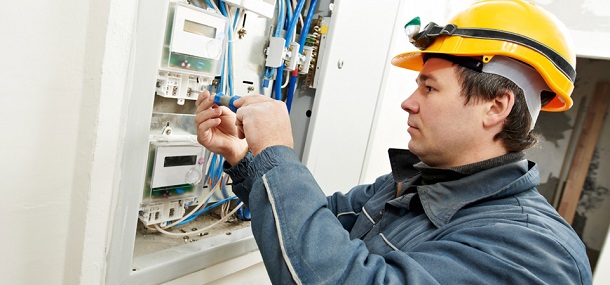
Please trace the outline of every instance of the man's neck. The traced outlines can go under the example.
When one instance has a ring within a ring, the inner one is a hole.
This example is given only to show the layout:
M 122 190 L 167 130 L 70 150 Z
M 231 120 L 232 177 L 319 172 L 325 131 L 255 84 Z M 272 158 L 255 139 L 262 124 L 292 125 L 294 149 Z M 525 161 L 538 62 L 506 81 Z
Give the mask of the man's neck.
M 524 159 L 525 156 L 523 152 L 511 152 L 500 156 L 485 160 L 460 166 L 447 168 L 438 168 L 429 166 L 423 162 L 419 162 L 413 166 L 422 173 L 423 184 L 432 184 L 442 182 L 455 180 L 489 169 Z

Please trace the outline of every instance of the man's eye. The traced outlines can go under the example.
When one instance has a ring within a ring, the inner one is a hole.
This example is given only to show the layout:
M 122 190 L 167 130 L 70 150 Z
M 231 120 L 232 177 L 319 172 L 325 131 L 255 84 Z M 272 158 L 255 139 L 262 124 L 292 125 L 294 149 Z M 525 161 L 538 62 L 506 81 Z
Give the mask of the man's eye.
M 433 87 L 429 86 L 425 86 L 425 89 L 428 91 L 426 92 L 431 92 L 435 89 Z

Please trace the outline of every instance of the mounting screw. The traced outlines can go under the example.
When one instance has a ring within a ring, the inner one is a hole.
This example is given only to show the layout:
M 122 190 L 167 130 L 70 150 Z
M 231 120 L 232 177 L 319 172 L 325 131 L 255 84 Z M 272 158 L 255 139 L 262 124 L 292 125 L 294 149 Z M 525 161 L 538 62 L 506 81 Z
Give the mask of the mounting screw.
M 344 61 L 341 59 L 339 60 L 337 65 L 339 69 L 342 69 L 344 65 Z
M 254 91 L 255 88 L 253 86 L 249 86 L 247 89 L 249 93 L 250 92 Z
M 238 30 L 237 34 L 238 33 L 239 40 L 240 39 L 242 39 L 247 33 L 246 29 L 244 28 L 240 28 L 242 29 Z

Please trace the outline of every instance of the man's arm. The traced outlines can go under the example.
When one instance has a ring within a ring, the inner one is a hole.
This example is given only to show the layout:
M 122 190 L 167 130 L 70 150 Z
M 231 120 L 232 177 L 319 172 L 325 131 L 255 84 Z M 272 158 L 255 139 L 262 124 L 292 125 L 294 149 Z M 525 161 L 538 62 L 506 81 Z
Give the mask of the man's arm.
M 362 213 L 362 207 L 379 191 L 388 187 L 395 188 L 395 183 L 391 175 L 387 174 L 376 179 L 376 180 L 373 184 L 361 185 L 355 187 L 345 194 L 337 192 L 332 195 L 327 197 L 328 209 L 333 213 L 343 226 L 345 230 L 351 230 L 357 218 Z
M 538 229 L 532 229 L 519 223 L 484 222 L 463 227 L 449 227 L 442 229 L 436 238 L 411 246 L 398 245 L 394 250 L 382 255 L 371 253 L 363 241 L 358 239 L 351 240 L 348 233 L 329 208 L 328 201 L 308 170 L 297 158 L 292 149 L 282 146 L 274 146 L 264 150 L 250 161 L 250 176 L 235 185 L 234 190 L 243 199 L 248 196 L 252 217 L 252 229 L 269 275 L 274 284 L 504 284 L 556 284 L 563 283 L 578 284 L 590 277 L 579 273 L 576 259 L 551 237 Z M 392 247 L 392 237 L 388 237 L 388 246 Z

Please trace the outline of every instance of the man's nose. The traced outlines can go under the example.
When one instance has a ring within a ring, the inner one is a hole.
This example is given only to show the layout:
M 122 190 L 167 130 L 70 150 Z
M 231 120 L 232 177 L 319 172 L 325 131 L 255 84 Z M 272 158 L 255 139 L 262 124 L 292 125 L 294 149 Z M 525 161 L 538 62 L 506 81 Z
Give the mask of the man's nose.
M 416 100 L 416 94 L 417 90 L 416 89 L 413 93 L 402 102 L 401 107 L 402 109 L 411 114 L 411 113 L 415 113 L 419 112 L 419 105 Z

